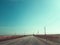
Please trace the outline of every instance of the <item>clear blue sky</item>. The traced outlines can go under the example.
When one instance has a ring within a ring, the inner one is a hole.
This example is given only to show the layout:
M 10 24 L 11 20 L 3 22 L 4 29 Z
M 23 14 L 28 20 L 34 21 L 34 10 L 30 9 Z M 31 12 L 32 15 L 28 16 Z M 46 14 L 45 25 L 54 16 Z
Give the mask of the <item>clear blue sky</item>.
M 60 0 L 0 0 L 0 34 L 2 35 L 3 34 L 4 35 L 9 34 L 7 35 L 12 35 L 16 33 L 17 34 L 33 34 L 34 33 L 35 34 L 39 31 L 40 34 L 44 34 L 44 26 L 46 26 L 47 34 L 60 34 Z

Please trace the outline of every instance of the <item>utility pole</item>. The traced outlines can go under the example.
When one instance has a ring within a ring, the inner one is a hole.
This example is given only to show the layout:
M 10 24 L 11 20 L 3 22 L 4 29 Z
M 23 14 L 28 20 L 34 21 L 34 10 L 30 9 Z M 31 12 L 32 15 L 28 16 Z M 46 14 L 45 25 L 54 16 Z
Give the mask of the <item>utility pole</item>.
M 47 45 L 47 38 L 46 31 L 46 27 L 44 27 L 44 32 L 46 41 L 46 45 Z
M 23 35 L 25 36 L 25 31 Z
M 39 33 L 39 29 L 37 33 L 38 35 Z
M 44 27 L 44 33 L 46 37 L 46 27 Z

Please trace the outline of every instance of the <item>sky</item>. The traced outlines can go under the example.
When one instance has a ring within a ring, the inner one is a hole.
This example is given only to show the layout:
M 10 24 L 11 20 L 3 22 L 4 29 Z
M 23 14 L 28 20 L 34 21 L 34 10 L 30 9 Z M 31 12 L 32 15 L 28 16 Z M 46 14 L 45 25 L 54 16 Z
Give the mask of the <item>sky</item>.
M 60 0 L 0 0 L 0 35 L 13 35 L 18 34 L 16 35 L 25 34 L 44 34 L 44 27 L 46 27 L 46 34 L 60 34 Z

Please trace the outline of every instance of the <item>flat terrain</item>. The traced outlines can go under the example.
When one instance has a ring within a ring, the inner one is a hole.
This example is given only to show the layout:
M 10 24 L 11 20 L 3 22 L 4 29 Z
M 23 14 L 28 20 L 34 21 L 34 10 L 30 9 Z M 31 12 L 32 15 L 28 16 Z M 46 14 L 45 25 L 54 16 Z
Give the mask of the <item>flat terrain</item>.
M 50 41 L 47 41 L 44 39 L 33 36 L 26 36 L 26 37 L 14 39 L 13 40 L 9 40 L 1 42 L 0 41 L 0 45 L 60 45 L 59 43 L 55 43 Z
M 24 35 L 19 36 L 21 35 L 15 35 L 13 36 L 0 36 L 0 43 L 1 41 L 12 40 L 13 39 L 25 37 Z
M 34 36 L 45 39 L 52 41 L 56 43 L 60 43 L 60 34 L 56 34 L 52 35 L 34 35 Z

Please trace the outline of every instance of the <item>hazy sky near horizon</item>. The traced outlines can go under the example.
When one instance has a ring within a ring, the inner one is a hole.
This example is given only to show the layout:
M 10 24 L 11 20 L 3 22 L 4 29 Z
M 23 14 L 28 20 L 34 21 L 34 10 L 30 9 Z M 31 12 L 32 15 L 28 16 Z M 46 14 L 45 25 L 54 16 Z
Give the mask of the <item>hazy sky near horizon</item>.
M 35 33 L 35 35 L 38 31 L 40 34 L 44 34 L 44 26 L 46 26 L 46 30 L 47 34 L 60 34 L 60 0 L 0 0 L 0 34 L 6 35 L 4 34 L 6 34 L 10 35 L 11 33 L 11 35 L 16 33 L 17 34 L 31 34 Z

